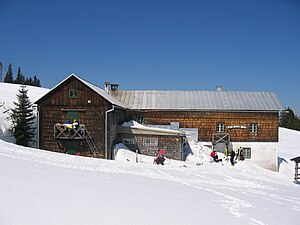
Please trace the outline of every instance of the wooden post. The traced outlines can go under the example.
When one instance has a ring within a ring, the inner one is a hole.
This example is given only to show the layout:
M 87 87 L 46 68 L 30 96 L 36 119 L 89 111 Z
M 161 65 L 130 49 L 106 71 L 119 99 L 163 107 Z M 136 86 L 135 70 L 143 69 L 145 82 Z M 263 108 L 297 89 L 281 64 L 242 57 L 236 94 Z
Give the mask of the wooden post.
M 299 167 L 298 166 L 298 162 L 296 162 L 295 165 L 295 183 L 299 182 L 298 181 L 298 171 Z
M 138 150 L 136 150 L 136 163 L 138 163 Z
M 298 184 L 298 179 L 300 179 L 299 168 L 300 156 L 293 158 L 290 160 L 295 162 L 295 170 L 294 179 L 294 183 Z

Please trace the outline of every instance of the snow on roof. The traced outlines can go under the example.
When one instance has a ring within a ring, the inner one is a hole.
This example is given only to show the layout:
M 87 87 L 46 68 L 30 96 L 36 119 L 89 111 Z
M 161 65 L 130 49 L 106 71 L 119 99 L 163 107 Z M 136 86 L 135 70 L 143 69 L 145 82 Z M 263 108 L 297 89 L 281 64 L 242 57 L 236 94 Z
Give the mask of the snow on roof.
M 138 129 L 143 130 L 156 132 L 169 133 L 179 135 L 185 135 L 185 132 L 183 131 L 170 129 L 155 127 L 152 126 L 150 127 L 143 125 L 133 120 L 129 120 L 131 121 L 125 122 L 121 125 L 124 127 L 127 127 L 133 129 Z

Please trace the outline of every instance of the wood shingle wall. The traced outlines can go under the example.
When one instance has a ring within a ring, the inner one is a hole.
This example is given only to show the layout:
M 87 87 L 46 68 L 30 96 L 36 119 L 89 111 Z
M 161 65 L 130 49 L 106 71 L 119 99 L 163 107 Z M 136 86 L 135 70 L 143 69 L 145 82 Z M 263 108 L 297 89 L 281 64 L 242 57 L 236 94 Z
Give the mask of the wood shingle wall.
M 92 137 L 97 147 L 101 157 L 104 158 L 105 154 L 105 112 L 113 107 L 107 100 L 100 96 L 84 84 L 75 78 L 71 78 L 57 87 L 50 93 L 39 100 L 39 113 L 40 117 L 39 122 L 39 128 L 40 148 L 58 152 L 65 152 L 65 148 L 59 141 L 54 138 L 54 125 L 57 123 L 62 123 L 67 120 L 67 112 L 78 112 L 79 119 L 79 123 L 84 124 L 86 128 Z M 83 155 L 91 156 L 91 152 L 82 140 L 80 143 L 80 150 Z M 78 90 L 78 98 L 69 98 L 69 89 L 74 89 Z
M 278 112 L 239 112 L 201 111 L 150 111 L 144 111 L 136 111 L 130 112 L 130 117 L 135 118 L 141 115 L 144 117 L 144 123 L 147 124 L 170 125 L 171 122 L 179 122 L 180 128 L 198 128 L 198 141 L 212 141 L 212 136 L 216 131 L 216 123 L 220 122 L 224 123 L 225 130 L 223 131 L 230 133 L 231 141 L 236 142 L 278 142 Z M 257 123 L 258 127 L 258 133 L 250 133 L 250 123 Z M 245 128 L 228 128 L 228 126 L 245 126 Z

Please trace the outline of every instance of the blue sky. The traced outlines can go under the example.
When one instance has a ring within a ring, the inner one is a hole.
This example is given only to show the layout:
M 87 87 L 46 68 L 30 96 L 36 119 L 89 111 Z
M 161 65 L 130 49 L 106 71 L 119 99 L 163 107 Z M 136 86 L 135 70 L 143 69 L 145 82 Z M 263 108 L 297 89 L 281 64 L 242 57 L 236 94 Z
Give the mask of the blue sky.
M 298 116 L 300 112 L 300 0 L 294 0 L 150 0 L 109 0 L 105 1 L 57 0 L 46 1 L 38 0 L 0 0 L 0 60 L 3 64 L 3 78 L 7 70 L 8 64 L 12 63 L 15 76 L 19 66 L 25 76 L 37 75 L 44 87 L 51 88 L 72 73 L 102 87 L 104 82 L 108 81 L 120 84 L 120 89 L 197 90 L 214 90 L 216 85 L 221 85 L 224 90 L 257 91 L 275 91 L 285 107 L 291 107 Z

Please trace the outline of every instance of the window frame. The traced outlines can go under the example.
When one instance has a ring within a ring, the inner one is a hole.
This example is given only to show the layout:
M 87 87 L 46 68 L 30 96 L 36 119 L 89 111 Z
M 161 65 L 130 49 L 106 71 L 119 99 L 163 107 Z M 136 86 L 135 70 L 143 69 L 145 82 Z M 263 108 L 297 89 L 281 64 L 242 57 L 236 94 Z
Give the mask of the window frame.
M 243 152 L 243 155 L 245 159 L 251 159 L 251 148 L 249 147 L 244 147 L 242 148 Z
M 144 124 L 144 115 L 135 115 L 131 118 L 134 118 L 132 119 L 139 123 L 142 124 Z
M 68 91 L 68 95 L 70 99 L 74 99 L 78 98 L 78 93 L 79 93 L 78 89 L 69 89 Z
M 122 143 L 126 145 L 127 144 L 131 145 L 135 145 L 136 143 L 136 139 L 134 138 L 122 138 Z
M 225 131 L 225 126 L 224 122 L 217 122 L 216 125 L 216 132 L 219 133 L 224 133 Z
M 156 147 L 158 146 L 158 138 L 143 138 L 143 146 L 147 146 Z
M 250 125 L 250 134 L 257 134 L 258 132 L 258 123 L 254 122 L 251 122 Z

